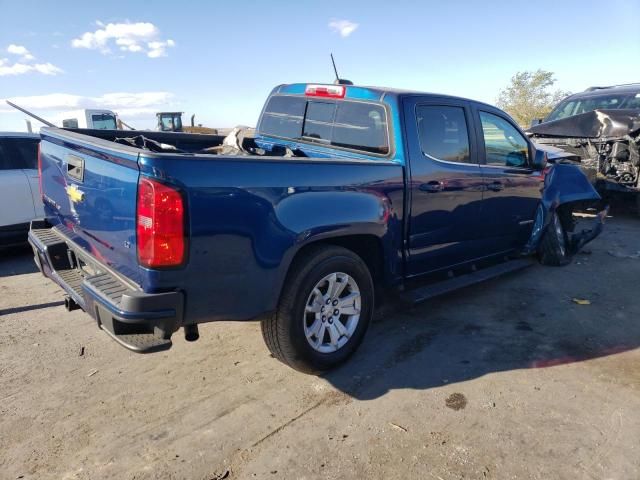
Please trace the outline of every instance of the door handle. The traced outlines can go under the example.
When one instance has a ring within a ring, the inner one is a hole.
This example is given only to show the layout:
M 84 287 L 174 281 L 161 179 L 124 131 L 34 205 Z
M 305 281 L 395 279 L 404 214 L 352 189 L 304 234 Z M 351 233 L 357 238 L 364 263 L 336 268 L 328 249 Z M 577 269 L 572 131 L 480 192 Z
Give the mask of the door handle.
M 67 155 L 66 159 L 67 161 L 67 175 L 72 178 L 78 180 L 83 183 L 84 179 L 84 159 L 73 155 Z
M 500 191 L 504 189 L 504 185 L 500 182 L 496 181 L 487 185 L 487 189 L 494 191 Z
M 419 187 L 420 190 L 425 192 L 434 193 L 441 192 L 444 188 L 444 183 L 439 181 L 429 181 L 431 182 L 421 184 Z

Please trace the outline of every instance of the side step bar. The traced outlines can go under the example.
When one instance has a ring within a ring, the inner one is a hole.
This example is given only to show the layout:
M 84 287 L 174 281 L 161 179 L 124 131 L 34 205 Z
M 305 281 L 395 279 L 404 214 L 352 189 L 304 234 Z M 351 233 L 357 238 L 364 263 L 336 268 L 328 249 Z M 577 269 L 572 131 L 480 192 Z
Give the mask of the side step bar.
M 461 275 L 444 281 L 410 290 L 402 293 L 399 298 L 409 303 L 417 304 L 438 296 L 488 280 L 505 274 L 523 269 L 533 265 L 534 261 L 530 259 L 519 259 L 513 260 L 470 273 Z

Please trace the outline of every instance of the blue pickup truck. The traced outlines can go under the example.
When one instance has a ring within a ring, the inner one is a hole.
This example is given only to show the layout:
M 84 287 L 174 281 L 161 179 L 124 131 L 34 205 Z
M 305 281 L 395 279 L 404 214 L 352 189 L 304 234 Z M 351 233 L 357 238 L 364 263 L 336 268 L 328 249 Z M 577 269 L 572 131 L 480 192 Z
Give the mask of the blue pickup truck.
M 415 302 L 526 266 L 536 255 L 543 264 L 563 265 L 602 229 L 604 208 L 591 229 L 575 232 L 572 210 L 598 205 L 600 197 L 575 165 L 547 163 L 547 155 L 535 147 L 507 114 L 489 105 L 451 96 L 347 85 L 292 84 L 275 87 L 262 110 L 255 135 L 229 141 L 222 136 L 173 133 L 43 128 L 39 156 L 40 186 L 46 217 L 32 222 L 29 237 L 39 269 L 65 290 L 67 309 L 83 308 L 109 336 L 133 351 L 150 352 L 171 347 L 171 336 L 182 327 L 187 340 L 198 339 L 198 324 L 211 321 L 261 319 L 264 340 L 274 356 L 294 368 L 311 373 L 326 370 L 344 362 L 361 343 L 374 311 L 374 301 L 394 293 Z

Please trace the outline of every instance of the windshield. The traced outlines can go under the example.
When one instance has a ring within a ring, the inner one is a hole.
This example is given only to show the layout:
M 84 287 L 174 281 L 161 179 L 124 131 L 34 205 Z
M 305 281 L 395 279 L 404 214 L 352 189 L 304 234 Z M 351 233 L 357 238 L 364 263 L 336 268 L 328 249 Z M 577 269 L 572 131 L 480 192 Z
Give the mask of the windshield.
M 93 129 L 108 129 L 113 130 L 117 129 L 116 120 L 114 116 L 110 114 L 93 114 L 92 119 Z
M 588 97 L 584 98 L 575 98 L 563 101 L 553 110 L 545 120 L 550 121 L 557 120 L 599 109 L 619 109 L 623 108 L 628 109 L 640 108 L 640 93 L 638 94 L 612 94 Z

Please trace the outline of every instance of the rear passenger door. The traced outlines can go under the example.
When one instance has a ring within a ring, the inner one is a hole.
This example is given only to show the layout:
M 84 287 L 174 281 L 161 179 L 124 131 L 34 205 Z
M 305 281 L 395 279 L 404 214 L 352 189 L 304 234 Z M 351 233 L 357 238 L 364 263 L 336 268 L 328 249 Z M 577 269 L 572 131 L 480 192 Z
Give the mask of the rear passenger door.
M 496 251 L 505 251 L 522 246 L 528 239 L 532 229 L 536 209 L 541 197 L 542 177 L 541 172 L 532 168 L 533 149 L 529 140 L 506 114 L 489 106 L 478 105 L 474 110 L 480 147 L 480 163 L 485 183 L 485 187 L 480 215 L 484 226 L 482 230 L 484 236 L 493 240 L 491 244 Z
M 36 216 L 31 185 L 29 181 L 28 168 L 30 164 L 26 163 L 29 157 L 23 156 L 19 146 L 26 140 L 19 138 L 6 138 L 0 138 L 0 203 L 2 207 L 0 211 L 0 226 L 5 227 L 26 224 Z M 37 161 L 37 150 L 34 150 L 34 165 Z M 38 194 L 37 179 L 35 187 Z
M 475 135 L 470 106 L 466 101 L 446 98 L 410 96 L 404 99 L 403 104 L 409 161 L 409 179 L 410 211 L 408 231 L 408 245 L 407 274 L 413 276 L 450 267 L 483 256 L 484 250 L 478 240 L 478 218 L 482 196 L 483 179 L 478 160 Z

